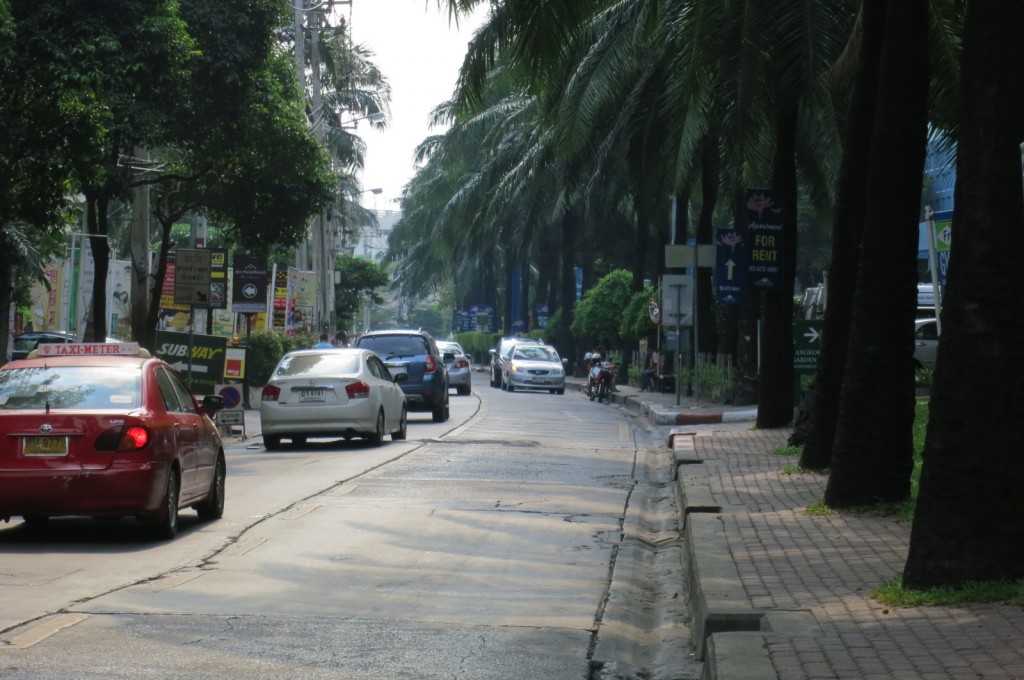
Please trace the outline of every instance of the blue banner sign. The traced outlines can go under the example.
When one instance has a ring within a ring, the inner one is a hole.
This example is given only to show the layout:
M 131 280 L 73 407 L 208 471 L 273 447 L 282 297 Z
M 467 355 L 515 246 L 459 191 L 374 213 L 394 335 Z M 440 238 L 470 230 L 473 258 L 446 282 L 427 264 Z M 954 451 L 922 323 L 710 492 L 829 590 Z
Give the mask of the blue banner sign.
M 741 229 L 717 229 L 715 244 L 716 263 L 715 274 L 716 298 L 719 303 L 737 305 L 742 301 L 743 284 L 746 279 L 747 261 L 747 252 L 746 237 Z

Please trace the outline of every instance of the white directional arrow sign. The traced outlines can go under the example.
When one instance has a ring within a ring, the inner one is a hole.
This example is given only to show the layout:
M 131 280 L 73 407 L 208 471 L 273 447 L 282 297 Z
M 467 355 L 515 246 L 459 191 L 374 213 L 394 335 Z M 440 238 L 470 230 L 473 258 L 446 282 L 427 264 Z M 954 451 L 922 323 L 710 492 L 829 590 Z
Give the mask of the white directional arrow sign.
M 817 342 L 820 336 L 820 329 L 813 327 L 802 335 L 807 338 L 809 343 L 813 343 Z

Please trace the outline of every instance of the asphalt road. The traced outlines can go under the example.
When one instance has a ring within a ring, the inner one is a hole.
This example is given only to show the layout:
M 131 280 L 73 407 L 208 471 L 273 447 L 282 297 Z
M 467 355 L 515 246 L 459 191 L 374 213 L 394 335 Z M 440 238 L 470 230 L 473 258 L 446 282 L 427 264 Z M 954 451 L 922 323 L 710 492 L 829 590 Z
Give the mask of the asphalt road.
M 479 380 L 472 396 L 451 398 L 451 421 L 434 425 L 427 414 L 412 414 L 408 440 L 372 448 L 360 442 L 314 441 L 307 447 L 269 453 L 256 438 L 229 447 L 226 513 L 222 520 L 205 524 L 184 511 L 180 536 L 170 543 L 152 543 L 134 521 L 100 522 L 58 518 L 38 532 L 16 522 L 0 527 L 0 679 L 115 678 L 545 678 L 699 678 L 700 666 L 690 660 L 669 450 L 655 430 L 617 406 L 593 404 L 578 394 L 504 393 Z

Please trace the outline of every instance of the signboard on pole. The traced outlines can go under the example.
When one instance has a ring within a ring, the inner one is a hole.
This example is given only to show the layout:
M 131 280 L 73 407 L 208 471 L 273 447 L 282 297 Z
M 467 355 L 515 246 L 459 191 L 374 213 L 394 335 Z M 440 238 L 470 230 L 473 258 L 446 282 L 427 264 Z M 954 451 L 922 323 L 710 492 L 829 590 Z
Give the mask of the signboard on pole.
M 665 275 L 662 280 L 662 297 L 661 314 L 662 322 L 668 327 L 681 326 L 693 326 L 693 277 L 689 275 Z
M 743 232 L 736 229 L 718 229 L 716 237 L 716 261 L 715 278 L 716 298 L 719 303 L 737 305 L 742 301 L 743 284 L 747 276 L 747 246 Z
M 212 254 L 210 250 L 194 249 L 177 249 L 175 261 L 174 300 L 175 304 L 205 307 L 210 303 L 212 260 Z
M 269 283 L 267 258 L 245 254 L 235 253 L 233 259 L 232 286 L 232 310 L 236 313 L 257 313 L 266 311 L 267 290 Z
M 195 334 L 190 336 L 168 331 L 157 331 L 155 355 L 163 359 L 175 369 L 188 378 L 192 392 L 196 394 L 213 394 L 216 385 L 222 383 L 225 372 L 225 353 L 227 341 L 226 337 Z
M 799 403 L 802 397 L 801 390 L 801 377 L 814 375 L 817 369 L 818 360 L 821 350 L 821 337 L 824 323 L 822 319 L 813 320 L 795 319 L 793 323 L 793 337 L 794 353 L 793 358 L 794 380 L 794 403 Z
M 222 310 L 227 309 L 228 286 L 227 249 L 221 248 L 208 249 L 211 254 L 211 273 L 209 302 L 205 306 L 209 309 L 217 309 Z
M 949 258 L 951 250 L 952 222 L 952 211 L 933 212 L 932 219 L 936 260 L 935 265 L 940 292 L 945 290 Z
M 752 288 L 761 291 L 783 292 L 784 288 L 784 274 L 783 267 L 785 239 L 783 224 L 783 209 L 781 192 L 773 189 L 747 189 L 745 198 L 746 208 L 746 237 L 749 243 L 748 278 Z

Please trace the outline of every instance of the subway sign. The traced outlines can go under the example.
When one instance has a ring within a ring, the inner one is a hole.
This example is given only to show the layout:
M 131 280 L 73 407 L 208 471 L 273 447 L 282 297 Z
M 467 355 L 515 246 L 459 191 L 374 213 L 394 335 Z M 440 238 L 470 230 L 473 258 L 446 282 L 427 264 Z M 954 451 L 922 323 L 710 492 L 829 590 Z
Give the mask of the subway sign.
M 157 331 L 155 355 L 167 362 L 185 378 L 194 394 L 205 395 L 214 394 L 216 386 L 223 382 L 227 341 L 225 337 L 164 331 Z

